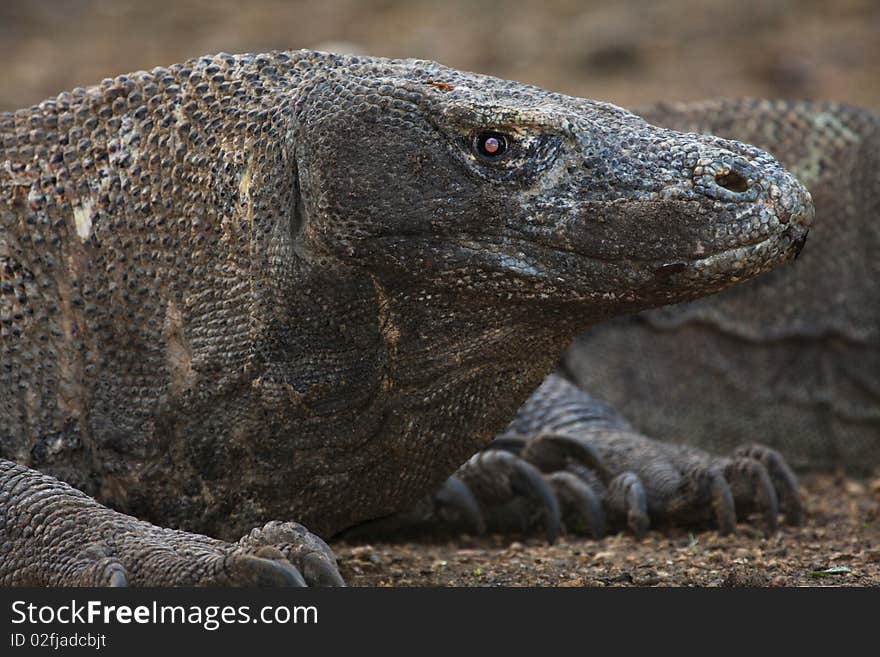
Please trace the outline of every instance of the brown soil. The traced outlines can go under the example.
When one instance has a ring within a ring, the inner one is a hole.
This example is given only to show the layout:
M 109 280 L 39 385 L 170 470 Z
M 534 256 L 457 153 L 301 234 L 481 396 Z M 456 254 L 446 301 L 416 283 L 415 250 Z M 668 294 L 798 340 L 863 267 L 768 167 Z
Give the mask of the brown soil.
M 858 480 L 829 475 L 812 475 L 803 480 L 803 494 L 809 518 L 804 527 L 786 527 L 766 539 L 754 526 L 741 525 L 735 535 L 721 536 L 711 530 L 695 533 L 680 529 L 649 533 L 642 541 L 621 533 L 598 541 L 568 537 L 552 547 L 538 539 L 514 541 L 498 536 L 477 539 L 465 536 L 445 543 L 415 543 L 358 545 L 334 544 L 345 579 L 354 586 L 880 586 L 880 479 Z

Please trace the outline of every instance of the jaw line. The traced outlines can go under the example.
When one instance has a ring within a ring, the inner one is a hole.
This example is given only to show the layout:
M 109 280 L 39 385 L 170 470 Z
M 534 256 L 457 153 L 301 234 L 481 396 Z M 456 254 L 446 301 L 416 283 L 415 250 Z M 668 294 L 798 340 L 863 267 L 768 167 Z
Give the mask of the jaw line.
M 621 258 L 617 259 L 593 257 L 570 249 L 554 247 L 521 237 L 504 236 L 502 242 L 497 235 L 434 237 L 407 235 L 385 236 L 375 241 L 380 249 L 390 240 L 399 247 L 401 242 L 408 242 L 412 245 L 420 244 L 435 250 L 443 245 L 455 245 L 468 261 L 490 264 L 500 272 L 506 272 L 523 280 L 565 289 L 564 296 L 576 301 L 617 299 L 638 302 L 645 291 L 657 277 L 656 269 L 668 265 L 682 264 L 685 268 L 673 274 L 672 280 L 684 280 L 699 285 L 702 280 L 709 291 L 716 291 L 769 270 L 790 258 L 786 252 L 795 239 L 788 228 L 784 233 L 772 234 L 752 243 L 739 245 L 701 258 L 687 257 L 656 259 Z M 626 292 L 594 290 L 588 293 L 581 293 L 570 287 L 571 269 L 566 274 L 551 270 L 544 264 L 550 259 L 542 256 L 553 255 L 572 261 L 588 261 L 598 266 L 618 265 L 640 271 L 646 278 L 636 287 Z M 772 254 L 770 244 L 779 240 L 779 250 Z M 556 292 L 548 290 L 547 298 L 555 296 Z M 787 234 L 789 242 L 783 246 L 782 241 Z
M 613 258 L 605 258 L 587 254 L 573 249 L 563 248 L 521 238 L 509 238 L 509 245 L 502 245 L 496 242 L 478 239 L 453 239 L 449 241 L 468 251 L 484 253 L 488 252 L 505 260 L 512 260 L 522 264 L 515 270 L 521 272 L 530 271 L 537 275 L 540 270 L 536 265 L 535 258 L 526 254 L 530 247 L 564 257 L 576 257 L 598 263 L 621 264 L 632 263 L 642 267 L 659 267 L 669 264 L 684 264 L 690 269 L 703 269 L 710 268 L 718 262 L 728 260 L 733 256 L 744 259 L 773 242 L 779 240 L 790 231 L 784 233 L 772 234 L 755 241 L 742 244 L 700 258 L 688 257 L 676 257 L 657 259 L 644 259 L 631 257 Z M 517 249 L 520 244 L 525 248 Z

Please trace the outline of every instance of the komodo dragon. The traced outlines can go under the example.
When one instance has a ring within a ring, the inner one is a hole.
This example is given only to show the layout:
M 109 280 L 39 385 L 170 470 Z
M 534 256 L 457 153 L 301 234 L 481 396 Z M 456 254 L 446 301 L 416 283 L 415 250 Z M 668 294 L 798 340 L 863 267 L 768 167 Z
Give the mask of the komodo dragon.
M 802 248 L 813 212 L 809 193 L 770 155 L 744 143 L 657 128 L 621 108 L 423 62 L 300 52 L 212 57 L 115 78 L 0 118 L 0 271 L 2 275 L 2 367 L 0 381 L 0 582 L 7 584 L 154 584 L 341 583 L 331 551 L 311 530 L 323 536 L 406 507 L 436 487 L 500 431 L 556 364 L 568 342 L 587 327 L 613 316 L 707 295 L 792 259 Z M 495 457 L 526 481 L 525 461 Z

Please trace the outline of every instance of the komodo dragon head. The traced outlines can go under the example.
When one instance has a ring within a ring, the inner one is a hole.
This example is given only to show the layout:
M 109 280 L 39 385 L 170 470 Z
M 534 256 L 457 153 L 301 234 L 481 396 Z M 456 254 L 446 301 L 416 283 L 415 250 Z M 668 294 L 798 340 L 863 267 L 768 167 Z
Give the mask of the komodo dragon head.
M 613 105 L 551 93 L 532 86 L 453 70 L 427 61 L 390 61 L 352 58 L 311 84 L 310 98 L 304 102 L 298 155 L 305 202 L 300 246 L 367 269 L 384 282 L 517 303 L 579 304 L 592 318 L 698 297 L 762 272 L 795 255 L 804 243 L 813 208 L 808 192 L 768 154 L 751 146 L 718 138 L 660 129 Z

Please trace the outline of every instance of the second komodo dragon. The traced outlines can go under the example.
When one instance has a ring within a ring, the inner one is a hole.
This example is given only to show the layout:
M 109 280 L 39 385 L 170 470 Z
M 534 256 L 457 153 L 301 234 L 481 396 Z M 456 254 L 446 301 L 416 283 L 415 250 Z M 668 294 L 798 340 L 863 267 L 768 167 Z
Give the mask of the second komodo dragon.
M 742 143 L 655 127 L 617 107 L 418 61 L 337 56 L 305 51 L 205 58 L 117 78 L 0 117 L 0 250 L 2 353 L 0 380 L 0 580 L 4 585 L 341 583 L 330 549 L 295 520 L 324 536 L 407 507 L 432 490 L 505 427 L 579 331 L 609 317 L 706 295 L 792 259 L 804 244 L 813 209 L 807 191 L 767 153 Z

